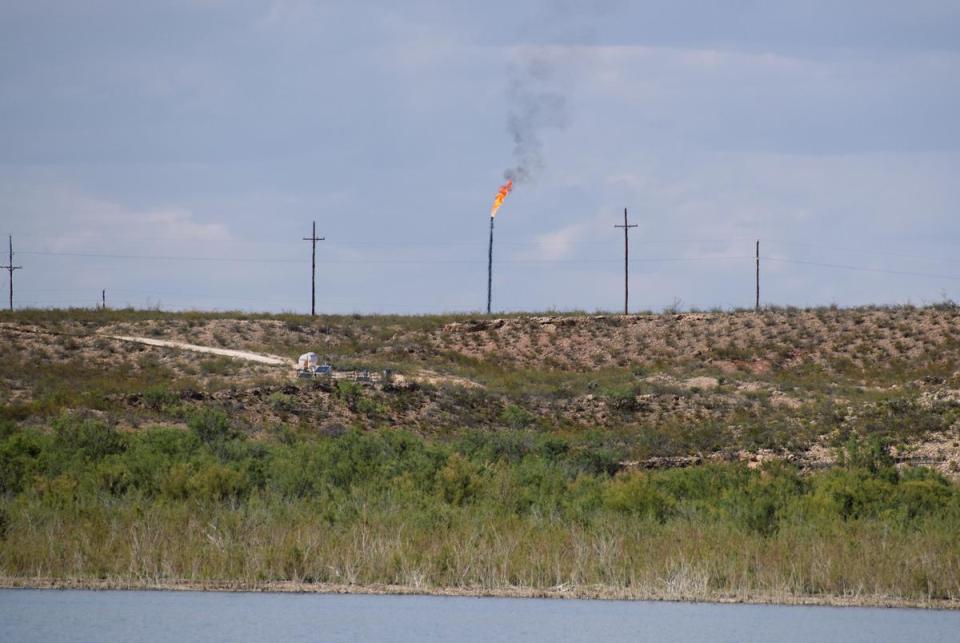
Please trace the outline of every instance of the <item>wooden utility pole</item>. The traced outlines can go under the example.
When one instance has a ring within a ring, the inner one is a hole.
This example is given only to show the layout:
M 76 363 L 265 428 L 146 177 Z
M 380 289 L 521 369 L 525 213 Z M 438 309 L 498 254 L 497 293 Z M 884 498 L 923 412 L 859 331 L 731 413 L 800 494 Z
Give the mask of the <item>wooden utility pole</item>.
M 628 224 L 628 217 L 627 208 L 624 208 L 624 221 L 623 225 L 615 225 L 614 228 L 624 228 L 624 275 L 625 279 L 624 284 L 625 291 L 624 296 L 624 314 L 628 315 L 629 280 L 628 261 L 629 252 L 628 239 L 628 235 L 629 229 L 638 227 L 638 224 Z
M 311 316 L 315 316 L 315 284 L 316 262 L 316 244 L 319 240 L 324 242 L 325 238 L 316 236 L 316 224 L 314 220 L 313 224 L 311 237 L 302 239 L 304 240 L 312 242 L 312 265 L 311 312 Z
M 102 310 L 106 310 L 105 295 L 105 289 L 103 289 L 102 292 L 102 299 L 101 306 Z
M 9 310 L 13 312 L 13 291 L 14 293 L 13 279 L 14 271 L 18 269 L 22 269 L 22 266 L 17 266 L 13 265 L 13 260 L 14 254 L 12 248 L 12 234 L 8 238 L 9 244 L 8 265 L 4 266 L 0 266 L 0 268 L 8 270 L 9 274 Z
M 760 305 L 760 270 L 759 241 L 757 239 L 756 244 L 755 262 L 756 260 L 756 288 L 755 311 L 759 313 Z

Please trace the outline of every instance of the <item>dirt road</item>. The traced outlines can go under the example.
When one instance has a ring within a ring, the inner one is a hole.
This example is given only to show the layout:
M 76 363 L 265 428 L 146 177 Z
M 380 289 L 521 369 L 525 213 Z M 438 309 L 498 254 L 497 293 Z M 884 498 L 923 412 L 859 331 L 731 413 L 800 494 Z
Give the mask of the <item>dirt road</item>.
M 283 366 L 293 369 L 297 368 L 296 363 L 283 357 L 273 355 L 204 346 L 175 341 L 122 335 L 105 335 L 105 337 L 121 341 L 138 343 L 151 346 L 173 348 L 195 352 L 219 355 L 276 366 Z M 406 375 L 394 374 L 392 382 L 396 384 L 402 384 L 406 382 L 426 383 L 436 385 L 451 384 L 468 388 L 481 387 L 478 383 L 459 377 L 441 374 L 427 370 L 423 370 Z M 357 379 L 358 372 L 352 371 L 334 371 L 331 376 L 334 379 Z M 381 375 L 377 372 L 368 374 L 368 381 L 382 382 Z
M 206 353 L 230 357 L 238 359 L 272 365 L 295 368 L 295 363 L 288 359 L 280 356 L 263 354 L 237 350 L 203 346 L 174 341 L 140 337 L 113 335 L 108 335 L 109 338 L 122 341 L 138 343 L 153 346 L 174 348 L 202 353 Z

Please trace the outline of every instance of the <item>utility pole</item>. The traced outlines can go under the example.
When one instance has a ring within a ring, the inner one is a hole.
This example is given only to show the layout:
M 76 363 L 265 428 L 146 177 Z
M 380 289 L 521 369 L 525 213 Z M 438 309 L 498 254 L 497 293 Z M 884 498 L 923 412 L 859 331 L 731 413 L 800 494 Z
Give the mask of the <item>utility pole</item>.
M 756 288 L 755 311 L 759 313 L 760 305 L 760 271 L 759 240 L 756 240 L 756 247 L 755 259 L 756 263 Z
M 14 255 L 12 247 L 12 234 L 8 238 L 9 244 L 8 265 L 4 266 L 0 266 L 3 269 L 8 270 L 9 274 L 9 310 L 13 312 L 13 294 L 14 290 L 13 283 L 13 279 L 14 271 L 18 269 L 22 269 L 22 266 L 17 266 L 13 265 L 13 259 Z
M 625 243 L 624 250 L 624 274 L 625 280 L 624 285 L 625 289 L 624 298 L 624 315 L 628 315 L 629 278 L 628 263 L 629 250 L 628 241 L 628 235 L 629 229 L 638 227 L 638 224 L 628 224 L 628 219 L 627 208 L 624 208 L 624 225 L 614 225 L 615 228 L 624 228 L 624 239 Z
M 101 306 L 102 310 L 106 310 L 105 295 L 105 289 L 103 289 L 102 292 L 102 301 Z
M 313 220 L 313 224 L 311 237 L 302 239 L 304 240 L 312 242 L 312 271 L 311 306 L 311 316 L 315 316 L 315 284 L 316 262 L 316 242 L 326 240 L 322 237 L 317 237 L 316 232 L 316 224 Z

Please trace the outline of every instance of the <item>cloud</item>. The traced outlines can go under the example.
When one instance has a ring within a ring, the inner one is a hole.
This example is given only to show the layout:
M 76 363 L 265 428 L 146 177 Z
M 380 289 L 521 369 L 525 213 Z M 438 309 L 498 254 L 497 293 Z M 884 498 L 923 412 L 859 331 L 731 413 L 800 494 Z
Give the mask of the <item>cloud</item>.
M 118 227 L 132 234 L 141 234 L 161 240 L 190 241 L 229 241 L 233 239 L 227 227 L 221 223 L 205 223 L 197 221 L 194 214 L 189 210 L 181 208 L 160 209 L 141 211 L 131 211 L 115 207 L 111 209 L 103 209 L 86 217 L 80 216 L 81 221 L 85 218 L 85 225 L 94 225 L 101 229 Z
M 145 254 L 152 249 L 184 247 L 215 242 L 230 243 L 236 240 L 227 224 L 217 221 L 206 221 L 190 208 L 178 205 L 166 206 L 134 207 L 109 198 L 91 195 L 72 186 L 35 184 L 24 182 L 0 186 L 7 206 L 19 214 L 13 234 L 29 238 L 32 248 L 58 252 L 115 250 L 117 241 L 138 243 L 138 253 Z M 46 222 L 50 221 L 51 213 L 57 213 L 56 219 L 64 234 L 48 234 Z
M 584 80 L 591 92 L 590 111 L 615 109 L 622 113 L 632 112 L 630 121 L 613 114 L 605 116 L 607 122 L 618 123 L 627 130 L 644 130 L 649 145 L 682 144 L 721 149 L 755 149 L 825 154 L 960 149 L 960 128 L 953 116 L 960 107 L 960 92 L 949 80 L 960 66 L 960 54 L 952 51 L 922 52 L 893 50 L 867 56 L 843 50 L 828 58 L 803 52 L 738 51 L 712 48 L 633 45 L 606 45 L 594 47 L 597 71 Z
M 570 256 L 574 251 L 578 241 L 583 235 L 586 225 L 582 223 L 575 223 L 549 233 L 536 236 L 537 254 L 538 259 L 551 260 L 563 259 Z

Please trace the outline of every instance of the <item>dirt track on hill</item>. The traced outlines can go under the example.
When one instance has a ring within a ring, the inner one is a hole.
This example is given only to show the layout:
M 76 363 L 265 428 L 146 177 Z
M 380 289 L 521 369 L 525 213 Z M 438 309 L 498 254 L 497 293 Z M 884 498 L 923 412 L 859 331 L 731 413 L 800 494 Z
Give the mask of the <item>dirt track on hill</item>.
M 297 364 L 281 356 L 229 349 L 211 347 L 176 341 L 141 337 L 118 335 L 104 335 L 104 337 L 120 341 L 138 343 L 155 347 L 174 348 L 193 352 L 213 354 L 270 365 L 281 366 L 296 368 Z M 461 377 L 442 375 L 430 370 L 422 370 L 406 376 L 400 375 L 395 375 L 395 383 L 402 383 L 408 380 L 414 382 L 438 385 L 452 384 L 468 388 L 475 388 L 479 386 L 476 382 Z M 350 379 L 352 374 L 333 372 L 333 379 Z
M 152 346 L 175 348 L 195 352 L 213 354 L 270 365 L 295 367 L 295 364 L 286 358 L 274 355 L 269 355 L 244 351 L 203 346 L 181 342 L 140 337 L 113 335 L 106 335 L 107 338 L 128 342 L 139 343 Z

